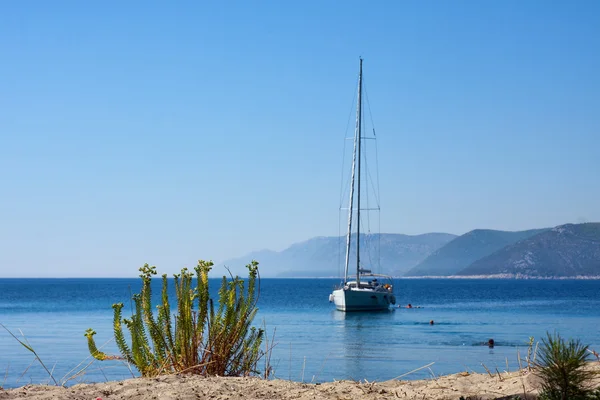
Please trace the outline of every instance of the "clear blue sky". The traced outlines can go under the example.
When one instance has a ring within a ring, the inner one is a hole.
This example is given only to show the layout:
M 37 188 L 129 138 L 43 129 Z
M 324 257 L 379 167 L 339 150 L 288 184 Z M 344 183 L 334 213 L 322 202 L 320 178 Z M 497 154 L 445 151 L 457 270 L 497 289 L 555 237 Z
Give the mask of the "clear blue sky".
M 475 228 L 514 230 L 552 226 L 569 222 L 600 221 L 600 2 L 596 1 L 265 1 L 158 2 L 0 1 L 0 276 L 137 276 L 137 268 L 146 261 L 169 273 L 194 265 L 198 258 L 222 260 L 266 248 L 278 250 L 311 237 L 337 234 L 342 150 L 350 106 L 354 96 L 359 54 L 364 57 L 365 79 L 378 137 L 383 232 L 414 234 L 430 232 L 464 233 Z

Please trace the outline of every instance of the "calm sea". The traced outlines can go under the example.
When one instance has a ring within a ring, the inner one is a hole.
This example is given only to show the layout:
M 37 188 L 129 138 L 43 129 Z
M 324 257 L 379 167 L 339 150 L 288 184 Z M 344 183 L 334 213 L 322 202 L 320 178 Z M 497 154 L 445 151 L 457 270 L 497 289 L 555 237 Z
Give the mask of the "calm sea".
M 490 371 L 518 368 L 518 353 L 525 359 L 529 337 L 539 340 L 549 331 L 576 338 L 600 352 L 600 280 L 470 280 L 402 279 L 395 282 L 399 303 L 422 307 L 413 309 L 399 308 L 379 314 L 347 314 L 336 311 L 327 298 L 337 279 L 262 279 L 256 326 L 264 323 L 275 344 L 271 359 L 276 378 L 313 382 L 347 379 L 385 380 L 394 378 L 431 363 L 428 367 L 408 375 L 404 379 L 417 379 L 469 370 L 484 372 L 483 363 Z M 116 302 L 130 303 L 130 293 L 139 291 L 140 279 L 0 279 L 0 322 L 18 336 L 22 333 L 58 381 L 71 376 L 90 361 L 84 331 L 90 327 L 96 329 L 98 345 L 107 343 L 103 351 L 116 354 L 116 346 L 112 340 L 112 304 Z M 30 353 L 5 331 L 0 329 L 0 386 L 9 387 L 50 382 L 47 374 Z M 132 377 L 127 367 L 116 361 L 93 362 L 82 376 L 67 383 L 113 380 Z M 492 337 L 497 345 L 492 350 L 484 345 Z M 219 281 L 211 280 L 212 289 L 216 291 Z

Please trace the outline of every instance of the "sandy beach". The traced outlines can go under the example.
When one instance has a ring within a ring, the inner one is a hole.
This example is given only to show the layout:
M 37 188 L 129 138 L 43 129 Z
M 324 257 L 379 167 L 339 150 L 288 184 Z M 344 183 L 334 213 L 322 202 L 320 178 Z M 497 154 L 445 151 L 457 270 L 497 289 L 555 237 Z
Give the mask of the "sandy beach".
M 533 372 L 523 370 L 510 372 L 501 372 L 494 375 L 463 372 L 424 380 L 395 380 L 380 382 L 369 382 L 339 381 L 317 384 L 302 383 L 283 380 L 265 380 L 257 378 L 203 377 L 187 375 L 171 375 L 148 379 L 138 378 L 112 382 L 89 384 L 78 384 L 67 388 L 63 387 L 38 385 L 28 385 L 20 388 L 0 390 L 0 400 L 24 399 L 40 400 L 59 399 L 71 400 L 88 399 L 116 400 L 125 399 L 179 399 L 183 400 L 202 399 L 222 400 L 245 399 L 293 399 L 306 400 L 333 399 L 337 400 L 356 399 L 451 399 L 458 400 L 461 396 L 482 399 L 510 399 L 516 397 L 535 399 L 540 387 L 540 380 Z M 590 367 L 600 373 L 600 363 L 590 363 Z

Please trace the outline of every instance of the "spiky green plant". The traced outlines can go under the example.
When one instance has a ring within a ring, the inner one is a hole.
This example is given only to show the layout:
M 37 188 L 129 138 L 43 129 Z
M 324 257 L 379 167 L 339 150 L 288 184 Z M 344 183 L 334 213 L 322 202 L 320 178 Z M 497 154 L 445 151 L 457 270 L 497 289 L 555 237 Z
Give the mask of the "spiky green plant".
M 542 344 L 539 351 L 536 374 L 542 378 L 541 397 L 549 400 L 586 399 L 591 392 L 590 382 L 594 375 L 590 370 L 585 368 L 588 355 L 588 346 L 581 343 L 579 339 L 575 340 L 571 339 L 567 341 L 558 334 L 547 333 L 547 338 L 542 340 Z
M 528 370 L 530 370 L 532 365 L 532 356 L 533 346 L 535 338 L 532 335 L 529 339 L 528 346 L 526 362 L 527 360 L 527 366 Z
M 193 273 L 184 268 L 181 273 L 174 276 L 177 310 L 173 316 L 169 304 L 167 275 L 162 275 L 162 289 L 161 298 L 155 317 L 152 306 L 151 279 L 156 273 L 156 268 L 147 264 L 140 268 L 142 283 L 141 293 L 133 295 L 134 312 L 131 318 L 122 318 L 123 303 L 114 304 L 114 337 L 122 357 L 109 356 L 97 349 L 94 339 L 95 331 L 88 329 L 85 334 L 91 355 L 99 360 L 122 358 L 137 368 L 144 377 L 168 373 L 183 372 L 205 375 L 242 376 L 261 373 L 257 370 L 258 362 L 265 353 L 260 349 L 265 330 L 250 326 L 258 310 L 256 306 L 259 290 L 258 262 L 254 261 L 247 265 L 249 276 L 246 289 L 244 280 L 236 276 L 229 280 L 224 276 L 221 283 L 217 311 L 209 293 L 208 274 L 214 263 L 200 260 Z M 130 331 L 130 341 L 126 341 L 123 325 Z

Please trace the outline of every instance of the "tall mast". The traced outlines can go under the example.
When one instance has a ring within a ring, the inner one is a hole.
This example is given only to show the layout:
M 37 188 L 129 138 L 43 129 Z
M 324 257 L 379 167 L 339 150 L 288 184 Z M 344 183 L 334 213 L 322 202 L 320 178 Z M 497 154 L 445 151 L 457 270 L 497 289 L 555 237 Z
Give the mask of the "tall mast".
M 354 143 L 352 163 L 352 170 L 350 190 L 350 196 L 348 210 L 348 227 L 346 239 L 346 246 L 345 269 L 344 283 L 348 282 L 348 278 L 350 255 L 351 235 L 352 227 L 353 205 L 354 188 L 357 154 L 357 149 L 360 154 L 360 137 L 361 115 L 361 99 L 362 77 L 362 58 L 360 58 L 359 80 L 358 91 L 358 99 L 356 123 L 354 138 Z M 358 259 L 357 262 L 357 288 L 360 282 L 359 277 L 359 272 Z M 359 179 L 360 177 L 360 156 L 359 158 Z M 360 197 L 360 182 L 359 184 L 359 199 Z M 357 238 L 357 255 L 358 253 L 358 240 Z M 360 209 L 360 202 L 358 205 Z
M 362 58 L 360 58 L 359 79 L 357 117 L 357 125 L 356 129 L 357 141 L 358 173 L 357 180 L 357 221 L 356 252 L 357 258 L 356 265 L 357 287 L 358 289 L 360 286 L 360 254 L 359 250 L 360 246 L 360 211 L 361 207 L 360 203 L 361 191 L 361 139 L 362 111 L 362 100 L 361 96 L 362 92 Z

